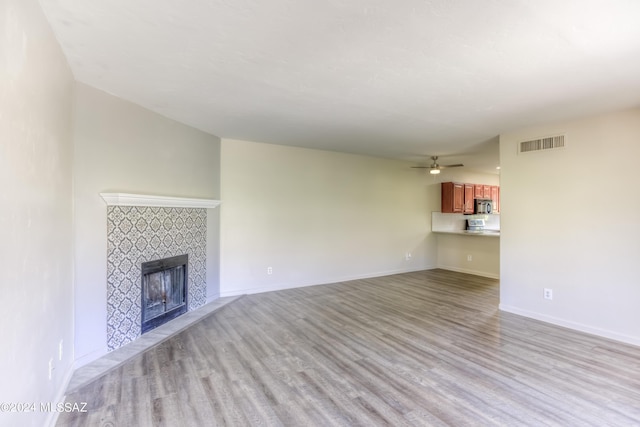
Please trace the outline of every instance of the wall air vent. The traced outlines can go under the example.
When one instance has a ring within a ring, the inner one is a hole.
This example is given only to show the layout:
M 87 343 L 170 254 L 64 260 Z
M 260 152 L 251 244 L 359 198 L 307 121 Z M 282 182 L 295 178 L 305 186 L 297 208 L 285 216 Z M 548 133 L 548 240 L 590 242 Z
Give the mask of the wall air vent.
M 520 142 L 518 148 L 518 153 L 526 153 L 542 151 L 563 148 L 565 147 L 565 135 L 554 136 L 541 138 L 525 141 Z

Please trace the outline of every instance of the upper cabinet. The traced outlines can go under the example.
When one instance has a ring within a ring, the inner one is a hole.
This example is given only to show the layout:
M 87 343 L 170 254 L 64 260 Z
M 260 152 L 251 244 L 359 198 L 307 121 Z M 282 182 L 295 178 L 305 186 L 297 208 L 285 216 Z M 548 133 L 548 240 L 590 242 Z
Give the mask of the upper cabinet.
M 475 209 L 474 202 L 474 184 L 464 184 L 464 206 L 463 213 L 468 214 L 473 214 Z
M 493 201 L 492 205 L 494 213 L 499 213 L 500 209 L 500 192 L 499 186 L 493 186 L 481 184 L 455 183 L 453 182 L 446 182 L 441 184 L 441 213 L 456 213 L 473 214 L 475 206 L 474 199 L 479 198 L 491 199 Z
M 464 190 L 464 184 L 458 183 L 449 182 L 441 184 L 442 193 L 441 194 L 441 211 L 444 213 L 463 213 L 465 203 L 464 202 L 465 191 Z
M 492 186 L 488 185 L 483 185 L 483 198 L 488 199 L 492 198 L 491 197 L 491 190 Z
M 490 197 L 493 202 L 492 205 L 494 214 L 495 213 L 499 213 L 500 211 L 500 187 L 498 186 L 491 186 L 491 195 Z
M 484 186 L 481 184 L 474 184 L 474 198 L 484 198 Z

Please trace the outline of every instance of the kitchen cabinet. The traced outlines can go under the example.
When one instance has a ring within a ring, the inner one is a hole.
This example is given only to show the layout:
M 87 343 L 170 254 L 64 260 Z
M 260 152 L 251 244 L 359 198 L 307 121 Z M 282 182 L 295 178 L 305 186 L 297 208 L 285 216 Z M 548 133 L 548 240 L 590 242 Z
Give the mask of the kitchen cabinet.
M 478 198 L 489 199 L 493 201 L 492 211 L 499 214 L 500 208 L 500 190 L 499 186 L 495 186 L 480 184 L 446 182 L 441 184 L 441 213 L 453 213 L 474 214 L 475 204 L 474 199 Z
M 475 184 L 474 187 L 474 198 L 484 198 L 484 186 L 480 184 Z
M 487 185 L 483 185 L 483 198 L 487 199 L 491 199 L 491 187 L 493 186 Z
M 495 213 L 499 213 L 500 211 L 500 190 L 499 186 L 491 186 L 491 198 L 493 202 L 493 212 Z
M 475 206 L 474 199 L 475 189 L 473 184 L 464 184 L 464 205 L 463 214 L 473 214 Z
M 465 193 L 464 188 L 464 184 L 460 183 L 447 182 L 441 184 L 441 212 L 446 213 L 463 213 L 464 209 L 464 199 Z

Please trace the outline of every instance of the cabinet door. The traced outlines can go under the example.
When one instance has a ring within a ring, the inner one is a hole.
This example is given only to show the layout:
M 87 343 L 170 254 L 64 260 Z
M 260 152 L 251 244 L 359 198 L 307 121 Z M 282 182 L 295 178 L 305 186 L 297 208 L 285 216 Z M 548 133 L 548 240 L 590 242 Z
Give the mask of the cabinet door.
M 448 182 L 441 184 L 441 212 L 446 213 L 462 213 L 464 206 L 464 191 L 463 184 Z
M 493 212 L 495 213 L 499 213 L 500 211 L 500 187 L 498 186 L 492 186 L 491 189 L 491 198 L 493 202 Z
M 474 193 L 475 193 L 473 184 L 464 184 L 464 209 L 463 213 L 468 214 L 474 214 Z
M 456 213 L 462 213 L 464 209 L 464 188 L 463 184 L 454 183 L 454 194 L 453 201 L 454 199 L 453 211 Z
M 489 185 L 484 185 L 483 188 L 483 198 L 488 199 L 492 198 L 491 197 L 491 186 Z
M 483 185 L 475 184 L 474 187 L 474 198 L 484 198 L 484 189 Z

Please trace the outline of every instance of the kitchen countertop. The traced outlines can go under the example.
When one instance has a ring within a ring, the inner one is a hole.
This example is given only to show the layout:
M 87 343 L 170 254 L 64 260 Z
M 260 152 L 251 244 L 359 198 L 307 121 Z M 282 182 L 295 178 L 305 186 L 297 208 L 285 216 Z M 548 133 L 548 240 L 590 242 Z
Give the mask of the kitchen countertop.
M 465 235 L 470 236 L 491 237 L 500 237 L 500 230 L 484 230 L 480 231 L 460 230 L 456 230 L 454 231 L 432 231 L 433 233 L 442 234 L 446 234 Z
M 446 234 L 487 237 L 500 237 L 500 215 L 474 215 L 452 214 L 437 212 L 432 212 L 431 231 L 438 234 Z M 470 225 L 481 226 L 482 231 L 466 230 Z M 480 221 L 474 221 L 474 224 L 469 224 L 470 220 L 479 220 L 483 220 L 484 224 Z

